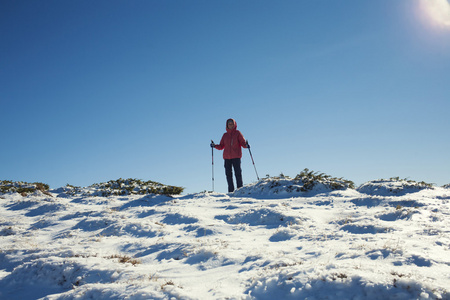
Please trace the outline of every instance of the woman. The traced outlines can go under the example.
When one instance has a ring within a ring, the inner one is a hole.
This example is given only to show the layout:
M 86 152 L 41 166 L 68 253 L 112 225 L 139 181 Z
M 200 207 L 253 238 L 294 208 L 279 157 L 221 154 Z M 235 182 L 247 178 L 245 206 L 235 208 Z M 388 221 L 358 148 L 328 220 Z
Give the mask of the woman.
M 217 145 L 212 142 L 211 146 L 218 150 L 224 150 L 223 154 L 225 170 L 228 186 L 228 192 L 234 192 L 234 185 L 232 175 L 232 169 L 234 169 L 236 180 L 237 188 L 243 187 L 241 165 L 242 151 L 241 147 L 244 148 L 248 148 L 248 144 L 245 140 L 241 132 L 237 128 L 237 122 L 233 119 L 228 119 L 226 123 L 226 132 L 223 136 L 219 144 Z

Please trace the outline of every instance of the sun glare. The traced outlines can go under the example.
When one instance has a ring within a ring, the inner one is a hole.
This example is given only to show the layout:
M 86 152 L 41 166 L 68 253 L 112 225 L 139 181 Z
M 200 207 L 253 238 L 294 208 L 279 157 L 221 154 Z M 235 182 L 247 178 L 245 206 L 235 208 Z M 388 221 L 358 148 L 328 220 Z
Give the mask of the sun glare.
M 422 10 L 426 13 L 427 17 L 433 21 L 437 25 L 450 29 L 450 4 L 448 0 L 421 0 L 421 6 Z

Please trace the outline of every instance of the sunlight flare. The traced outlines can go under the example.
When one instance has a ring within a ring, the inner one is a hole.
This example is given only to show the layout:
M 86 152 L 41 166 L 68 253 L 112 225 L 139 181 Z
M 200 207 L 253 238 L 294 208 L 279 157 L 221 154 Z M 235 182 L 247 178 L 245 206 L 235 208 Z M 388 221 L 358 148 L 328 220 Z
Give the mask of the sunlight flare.
M 449 28 L 450 30 L 450 4 L 448 0 L 421 0 L 421 6 L 422 10 L 426 13 L 427 17 L 433 21 L 436 24 L 442 27 Z

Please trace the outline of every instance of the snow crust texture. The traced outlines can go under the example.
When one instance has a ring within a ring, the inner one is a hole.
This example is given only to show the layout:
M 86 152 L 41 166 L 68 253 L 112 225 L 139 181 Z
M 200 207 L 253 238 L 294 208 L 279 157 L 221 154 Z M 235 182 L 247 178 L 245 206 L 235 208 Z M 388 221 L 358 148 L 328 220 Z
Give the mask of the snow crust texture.
M 24 197 L 17 193 L 0 194 L 0 299 L 259 299 L 450 299 L 450 191 L 448 187 L 422 188 L 407 185 L 393 186 L 391 182 L 378 181 L 366 184 L 357 189 L 331 190 L 324 186 L 303 192 L 282 182 L 269 188 L 269 182 L 250 185 L 231 194 L 209 193 L 171 196 L 159 195 L 131 195 L 99 197 L 81 193 L 68 194 L 62 190 L 51 190 L 46 194 L 38 192 Z

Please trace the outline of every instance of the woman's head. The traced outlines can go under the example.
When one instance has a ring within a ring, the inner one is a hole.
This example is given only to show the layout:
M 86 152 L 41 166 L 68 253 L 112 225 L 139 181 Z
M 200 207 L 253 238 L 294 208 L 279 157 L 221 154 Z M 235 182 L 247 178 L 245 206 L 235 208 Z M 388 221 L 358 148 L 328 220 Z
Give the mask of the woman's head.
M 236 128 L 236 122 L 235 120 L 230 118 L 230 119 L 227 120 L 226 126 L 227 130 L 232 130 Z

